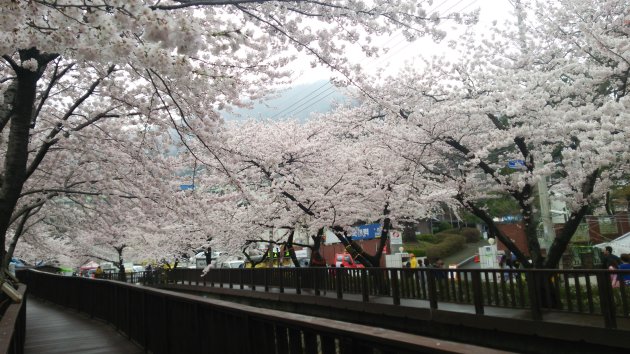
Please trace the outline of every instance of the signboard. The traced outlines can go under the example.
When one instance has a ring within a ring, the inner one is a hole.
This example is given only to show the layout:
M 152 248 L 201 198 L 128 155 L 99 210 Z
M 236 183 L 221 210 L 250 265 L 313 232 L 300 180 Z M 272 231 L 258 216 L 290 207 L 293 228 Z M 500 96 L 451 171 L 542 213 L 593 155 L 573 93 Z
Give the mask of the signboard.
M 195 267 L 198 269 L 203 269 L 207 266 L 206 259 L 204 258 L 196 258 L 195 261 Z
M 380 237 L 381 233 L 381 226 L 378 222 L 373 224 L 361 225 L 353 228 L 350 232 L 352 240 L 368 240 Z
M 508 168 L 515 169 L 524 169 L 526 168 L 525 161 L 523 160 L 517 159 L 515 160 L 509 160 L 507 164 Z
M 496 245 L 490 245 L 484 246 L 479 248 L 479 252 L 480 268 L 485 269 L 499 268 L 498 259 L 498 253 Z
M 600 234 L 605 235 L 615 235 L 619 232 L 618 231 L 617 225 L 614 218 L 613 217 L 603 216 L 599 216 L 598 219 Z
M 180 185 L 180 190 L 194 190 L 194 185 L 190 184 L 191 185 L 187 184 L 184 184 Z
M 390 234 L 390 245 L 402 245 L 403 243 L 402 236 L 401 232 L 394 230 L 392 230 Z
M 585 243 L 590 241 L 589 229 L 588 224 L 584 223 L 581 223 L 576 230 L 573 236 L 570 241 L 570 242 Z

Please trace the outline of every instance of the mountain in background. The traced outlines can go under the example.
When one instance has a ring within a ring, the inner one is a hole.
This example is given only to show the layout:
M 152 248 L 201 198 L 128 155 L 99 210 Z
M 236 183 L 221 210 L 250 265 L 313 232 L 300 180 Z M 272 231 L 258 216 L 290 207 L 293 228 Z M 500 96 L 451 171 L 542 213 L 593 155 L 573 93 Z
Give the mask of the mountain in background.
M 298 85 L 278 92 L 275 96 L 261 103 L 255 103 L 252 109 L 244 109 L 238 108 L 231 112 L 223 112 L 223 118 L 227 120 L 268 119 L 296 119 L 300 121 L 304 121 L 308 119 L 312 113 L 324 113 L 330 111 L 335 104 L 349 99 L 340 90 L 329 82 L 323 80 L 308 84 Z

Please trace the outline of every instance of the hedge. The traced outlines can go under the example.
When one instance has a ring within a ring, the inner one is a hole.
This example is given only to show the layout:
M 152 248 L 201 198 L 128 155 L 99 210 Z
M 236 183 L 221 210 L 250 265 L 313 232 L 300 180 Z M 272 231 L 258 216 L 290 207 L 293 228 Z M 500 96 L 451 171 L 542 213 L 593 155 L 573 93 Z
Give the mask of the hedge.
M 406 252 L 410 254 L 414 254 L 417 257 L 425 257 L 427 252 L 426 253 L 426 249 L 420 248 L 406 248 Z
M 429 234 L 419 234 L 421 235 L 417 235 L 416 238 L 418 241 L 422 241 L 432 243 L 436 243 L 439 241 L 437 237 L 435 235 Z
M 481 238 L 481 234 L 479 230 L 475 228 L 462 228 L 461 231 L 461 235 L 465 237 L 467 243 L 474 243 L 478 242 Z
M 449 256 L 461 250 L 466 242 L 465 237 L 460 235 L 447 235 L 440 243 L 427 247 L 426 251 L 426 255 L 429 259 L 434 260 L 438 258 L 444 258 Z

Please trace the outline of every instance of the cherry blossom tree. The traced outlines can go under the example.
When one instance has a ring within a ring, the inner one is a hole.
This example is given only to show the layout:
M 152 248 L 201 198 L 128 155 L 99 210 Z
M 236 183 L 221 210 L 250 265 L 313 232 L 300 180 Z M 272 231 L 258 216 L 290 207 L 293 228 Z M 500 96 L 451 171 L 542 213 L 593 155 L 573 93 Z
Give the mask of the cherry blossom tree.
M 427 181 L 436 182 L 449 198 L 467 209 L 486 223 L 491 231 L 528 267 L 525 251 L 531 255 L 533 267 L 555 268 L 584 215 L 602 200 L 613 182 L 627 166 L 629 150 L 625 140 L 628 128 L 628 79 L 630 72 L 630 59 L 626 5 L 621 0 L 595 4 L 588 1 L 555 1 L 517 9 L 518 21 L 507 29 L 496 28 L 490 37 L 479 41 L 465 35 L 459 46 L 461 53 L 458 60 L 451 62 L 438 58 L 428 62 L 424 69 L 410 68 L 405 74 L 391 79 L 371 94 L 372 100 L 353 113 L 355 124 L 379 118 L 388 123 L 383 130 L 391 139 L 406 143 L 408 148 L 398 153 L 415 162 Z M 537 233 L 539 221 L 534 190 L 540 181 L 550 181 L 555 198 L 566 201 L 570 215 L 562 230 L 551 242 L 544 258 Z M 511 198 L 519 205 L 525 226 L 528 250 L 522 250 L 499 230 L 484 204 L 488 198 Z M 522 170 L 507 169 L 508 161 L 523 161 Z
M 233 216 L 238 215 L 239 222 L 230 217 L 230 225 L 238 225 L 248 232 L 249 238 L 235 237 L 238 231 L 224 233 L 229 239 L 246 240 L 251 244 L 266 241 L 259 237 L 265 229 L 270 230 L 281 229 L 294 230 L 268 242 L 284 245 L 291 249 L 294 244 L 311 248 L 316 252 L 322 239 L 324 227 L 341 226 L 341 230 L 360 221 L 371 221 L 382 220 L 384 224 L 381 244 L 376 254 L 368 254 L 355 242 L 339 233 L 338 238 L 368 266 L 378 266 L 393 221 L 408 218 L 415 219 L 429 215 L 435 203 L 420 191 L 411 191 L 413 178 L 418 178 L 412 170 L 415 166 L 392 152 L 388 145 L 364 128 L 342 127 L 336 113 L 328 117 L 323 117 L 304 123 L 292 121 L 252 121 L 227 125 L 224 149 L 231 159 L 229 168 L 240 184 L 242 203 L 238 206 L 233 202 Z M 294 232 L 304 228 L 313 240 L 313 244 L 297 243 L 293 240 Z M 248 225 L 258 228 L 258 233 L 252 233 L 250 228 L 242 225 Z M 230 210 L 230 206 L 223 206 L 221 210 Z M 413 188 L 421 187 L 418 183 Z
M 153 178 L 166 185 L 159 172 L 134 173 L 133 166 L 144 166 L 146 155 L 156 158 L 162 151 L 152 149 L 157 140 L 167 145 L 173 138 L 186 146 L 190 138 L 205 147 L 204 155 L 187 147 L 201 166 L 216 158 L 213 147 L 220 120 L 217 110 L 262 97 L 273 84 L 284 81 L 288 73 L 283 68 L 293 57 L 285 49 L 294 48 L 339 72 L 351 83 L 357 69 L 343 55 L 349 46 L 356 45 L 367 55 L 376 55 L 382 50 L 371 45 L 371 37 L 402 30 L 409 40 L 426 34 L 440 39 L 444 34 L 436 27 L 440 20 L 439 14 L 429 14 L 414 1 L 260 1 L 240 0 L 162 1 L 114 0 L 89 2 L 74 0 L 7 1 L 0 3 L 0 57 L 0 146 L 3 167 L 0 178 L 0 263 L 4 267 L 11 255 L 5 244 L 9 232 L 17 242 L 23 225 L 48 201 L 70 195 L 103 195 L 157 201 L 135 183 Z M 51 172 L 58 176 L 76 176 L 87 171 L 85 164 L 97 165 L 100 160 L 78 157 L 98 151 L 115 163 L 115 157 L 109 146 L 98 145 L 104 141 L 121 143 L 116 147 L 136 159 L 132 166 L 119 167 L 99 179 L 87 174 L 73 180 L 53 179 L 44 188 L 41 184 Z M 464 20 L 456 14 L 454 20 Z

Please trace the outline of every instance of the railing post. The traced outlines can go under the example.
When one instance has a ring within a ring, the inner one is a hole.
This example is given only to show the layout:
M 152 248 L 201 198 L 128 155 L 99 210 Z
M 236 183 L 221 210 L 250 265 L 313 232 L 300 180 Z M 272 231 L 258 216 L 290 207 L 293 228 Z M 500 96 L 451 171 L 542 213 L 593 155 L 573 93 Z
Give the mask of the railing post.
M 539 284 L 539 273 L 534 272 L 530 270 L 526 270 L 526 279 L 528 288 L 530 304 L 531 315 L 533 320 L 540 321 L 542 320 L 542 313 L 540 301 L 541 296 L 540 292 L 541 284 Z
M 264 270 L 264 290 L 265 292 L 269 292 L 269 272 L 273 270 L 272 269 L 266 268 Z
M 312 267 L 308 269 L 311 271 L 313 280 L 313 286 L 314 292 L 316 296 L 320 296 L 319 282 L 318 279 L 319 275 L 318 268 L 317 268 Z
M 399 269 L 389 269 L 391 282 L 392 291 L 393 303 L 395 305 L 400 305 L 400 294 L 399 279 L 398 275 Z
M 611 329 L 617 329 L 615 307 L 612 286 L 609 273 L 607 272 L 601 272 L 597 274 L 598 288 L 600 300 L 600 304 L 601 310 L 604 320 L 605 327 Z
M 342 279 L 344 272 L 342 268 L 336 268 L 333 270 L 335 277 L 335 283 L 337 299 L 341 299 L 343 298 Z
M 301 293 L 301 276 L 302 272 L 295 268 L 293 268 L 292 271 L 295 272 L 296 291 L 296 294 L 300 295 Z
M 255 273 L 253 268 L 250 273 L 250 287 L 252 291 L 254 291 L 256 290 L 255 277 Z
M 427 283 L 428 293 L 430 308 L 432 309 L 436 309 L 438 308 L 438 304 L 436 282 L 435 270 L 431 269 L 427 269 Z
M 363 268 L 360 269 L 361 285 L 362 301 L 365 302 L 369 302 L 369 293 L 367 277 L 367 269 Z
M 481 280 L 481 273 L 477 271 L 473 271 L 471 274 L 472 285 L 473 295 L 473 300 L 475 308 L 475 313 L 479 315 L 483 315 L 484 313 L 483 294 L 483 290 Z
M 284 279 L 285 273 L 284 275 L 284 271 L 282 268 L 278 270 L 279 276 L 279 291 L 280 293 L 284 293 Z

